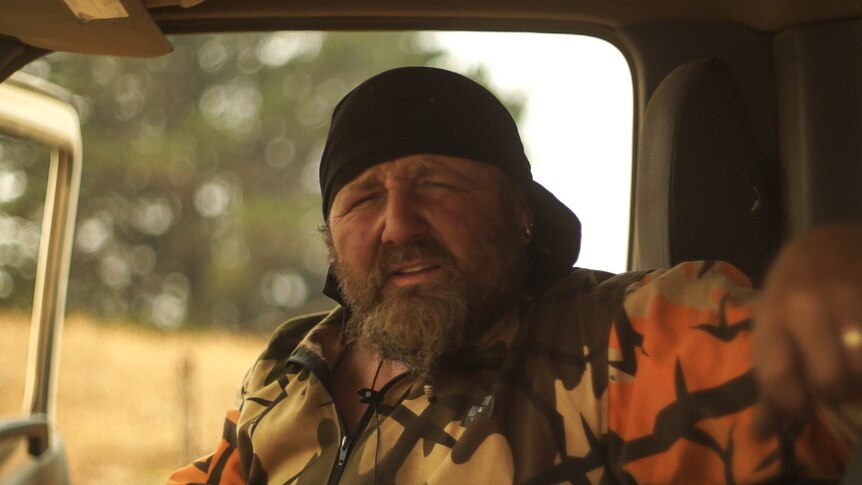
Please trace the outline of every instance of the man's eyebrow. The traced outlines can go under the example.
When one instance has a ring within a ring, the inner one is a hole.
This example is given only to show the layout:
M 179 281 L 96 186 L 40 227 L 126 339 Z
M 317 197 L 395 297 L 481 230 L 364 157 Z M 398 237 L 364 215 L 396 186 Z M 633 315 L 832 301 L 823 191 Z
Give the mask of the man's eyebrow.
M 423 177 L 434 174 L 436 172 L 432 168 L 426 164 L 419 164 L 412 173 L 415 178 Z
M 422 164 L 417 167 L 413 175 L 416 179 L 437 175 L 445 175 L 464 178 L 464 175 L 459 171 L 447 166 L 440 164 Z
M 380 181 L 378 176 L 373 175 L 368 176 L 355 180 L 347 184 L 344 188 L 344 190 L 351 191 L 358 191 L 369 190 L 374 188 L 380 185 Z

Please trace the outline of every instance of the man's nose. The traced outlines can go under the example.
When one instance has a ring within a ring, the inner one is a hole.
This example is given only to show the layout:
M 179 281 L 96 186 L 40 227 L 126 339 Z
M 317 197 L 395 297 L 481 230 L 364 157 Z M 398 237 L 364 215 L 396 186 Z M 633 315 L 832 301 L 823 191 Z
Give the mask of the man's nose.
M 427 235 L 428 225 L 426 220 L 420 211 L 414 199 L 408 192 L 400 191 L 393 191 L 388 195 L 381 240 L 384 243 L 405 244 Z

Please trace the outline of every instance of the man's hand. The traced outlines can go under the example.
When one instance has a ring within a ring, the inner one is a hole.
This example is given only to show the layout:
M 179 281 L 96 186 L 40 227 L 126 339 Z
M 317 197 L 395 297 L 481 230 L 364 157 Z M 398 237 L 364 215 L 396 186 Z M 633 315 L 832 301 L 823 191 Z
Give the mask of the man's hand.
M 754 431 L 762 436 L 805 418 L 810 414 L 814 402 L 833 405 L 862 398 L 862 225 L 836 225 L 819 228 L 797 238 L 784 247 L 767 275 L 762 296 L 755 319 L 754 334 L 755 371 L 760 395 Z

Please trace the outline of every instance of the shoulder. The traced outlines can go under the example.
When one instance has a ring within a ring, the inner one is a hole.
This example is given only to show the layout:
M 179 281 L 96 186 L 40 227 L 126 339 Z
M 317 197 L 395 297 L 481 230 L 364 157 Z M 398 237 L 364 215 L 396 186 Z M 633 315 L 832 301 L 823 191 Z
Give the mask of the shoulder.
M 291 354 L 312 329 L 325 320 L 340 319 L 343 312 L 340 306 L 332 311 L 315 313 L 292 318 L 282 323 L 273 333 L 268 344 L 266 349 L 260 359 L 273 359 L 288 358 Z
M 616 275 L 607 272 L 583 269 L 574 269 L 571 273 L 556 282 L 549 288 L 531 301 L 526 316 L 527 326 L 534 341 L 547 345 L 581 349 L 584 345 L 593 350 L 605 347 L 611 323 L 622 307 L 627 290 L 632 285 L 642 279 L 645 273 L 627 273 Z
M 340 307 L 328 312 L 324 312 L 305 315 L 290 319 L 281 324 L 273 333 L 266 347 L 246 374 L 243 384 L 242 395 L 245 395 L 253 390 L 267 385 L 275 379 L 287 373 L 288 360 L 301 343 L 312 331 L 323 323 L 341 319 L 343 311 Z
M 624 303 L 626 312 L 630 314 L 645 314 L 653 311 L 656 306 L 686 308 L 698 310 L 707 308 L 714 309 L 722 302 L 732 301 L 739 305 L 752 303 L 758 294 L 745 274 L 733 265 L 720 261 L 695 261 L 682 263 L 671 268 L 656 270 L 644 273 L 626 288 Z
M 606 308 L 612 305 L 621 303 L 629 287 L 643 279 L 649 272 L 635 272 L 616 274 L 594 270 L 575 268 L 566 276 L 557 281 L 545 291 L 536 297 L 533 302 L 533 310 L 542 313 L 567 313 L 587 311 L 587 308 L 592 306 Z
M 740 270 L 731 264 L 721 261 L 692 261 L 679 264 L 673 267 L 615 274 L 603 271 L 578 268 L 574 268 L 570 273 L 553 284 L 537 298 L 537 301 L 555 301 L 577 297 L 605 295 L 621 292 L 630 293 L 645 288 L 660 288 L 666 291 L 675 291 L 702 286 L 716 286 L 752 288 L 751 280 Z
M 565 330 L 589 334 L 588 340 L 598 342 L 605 338 L 612 324 L 627 321 L 630 316 L 649 316 L 661 318 L 668 315 L 667 311 L 691 317 L 691 309 L 713 311 L 722 306 L 750 307 L 757 295 L 748 278 L 739 270 L 728 263 L 711 261 L 684 262 L 672 268 L 617 274 L 585 269 L 575 269 L 567 276 L 559 280 L 532 301 L 528 314 L 535 332 L 544 330 L 553 335 Z M 657 314 L 656 308 L 663 310 Z

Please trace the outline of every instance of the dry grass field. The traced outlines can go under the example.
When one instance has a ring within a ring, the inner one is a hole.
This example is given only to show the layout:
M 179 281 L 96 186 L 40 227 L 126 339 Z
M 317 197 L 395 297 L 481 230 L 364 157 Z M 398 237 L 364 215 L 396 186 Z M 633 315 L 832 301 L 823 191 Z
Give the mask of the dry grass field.
M 163 483 L 170 471 L 211 450 L 219 440 L 224 411 L 233 404 L 235 394 L 243 375 L 265 344 L 264 338 L 215 331 L 166 333 L 129 324 L 96 322 L 85 318 L 72 316 L 67 319 L 62 341 L 58 402 L 58 426 L 66 444 L 72 485 L 121 484 L 127 485 Z M 28 317 L 20 314 L 0 317 L 0 416 L 20 414 L 29 326 Z

